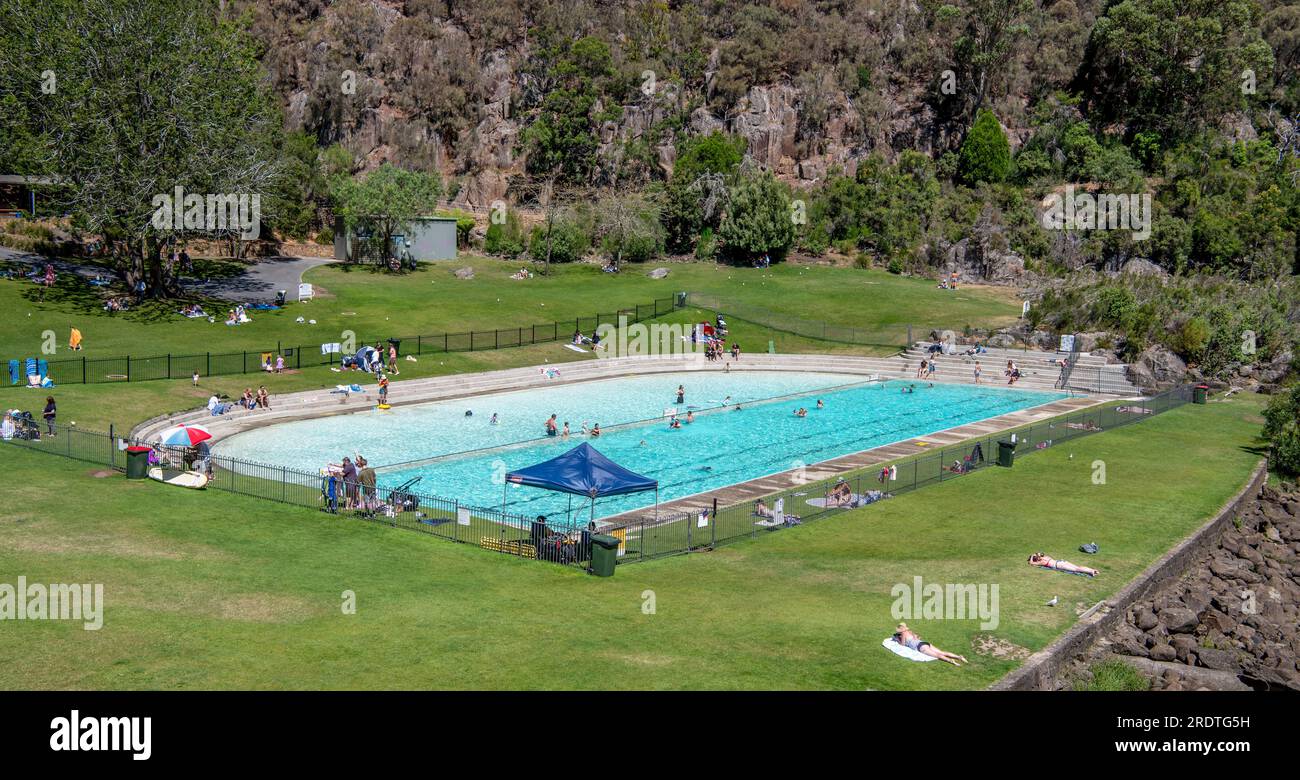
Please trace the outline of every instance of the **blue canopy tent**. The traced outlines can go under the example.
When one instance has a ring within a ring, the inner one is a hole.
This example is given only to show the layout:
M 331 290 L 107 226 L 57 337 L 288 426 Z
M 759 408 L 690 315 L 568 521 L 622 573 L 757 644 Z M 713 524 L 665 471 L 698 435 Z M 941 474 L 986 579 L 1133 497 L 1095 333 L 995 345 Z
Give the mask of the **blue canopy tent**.
M 594 501 L 600 497 L 622 495 L 653 490 L 656 494 L 656 508 L 658 503 L 658 481 L 625 469 L 606 457 L 586 442 L 561 455 L 535 465 L 506 473 L 506 483 L 536 487 L 587 497 L 590 501 L 591 517 L 594 521 Z M 503 512 L 506 499 L 503 487 Z

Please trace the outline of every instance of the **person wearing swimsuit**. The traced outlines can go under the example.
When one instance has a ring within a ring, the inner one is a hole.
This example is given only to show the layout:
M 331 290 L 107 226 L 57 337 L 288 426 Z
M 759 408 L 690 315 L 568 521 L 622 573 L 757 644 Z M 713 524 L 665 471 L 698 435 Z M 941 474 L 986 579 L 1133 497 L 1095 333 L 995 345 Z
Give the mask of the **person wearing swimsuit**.
M 1055 559 L 1041 552 L 1037 552 L 1029 556 L 1028 563 L 1033 566 L 1067 572 L 1083 574 L 1090 577 L 1099 576 L 1099 570 L 1092 568 L 1073 564 L 1067 561 Z
M 949 663 L 955 666 L 960 666 L 968 661 L 964 656 L 940 650 L 928 642 L 923 640 L 903 622 L 897 625 L 896 633 L 892 636 L 896 642 L 914 651 Z

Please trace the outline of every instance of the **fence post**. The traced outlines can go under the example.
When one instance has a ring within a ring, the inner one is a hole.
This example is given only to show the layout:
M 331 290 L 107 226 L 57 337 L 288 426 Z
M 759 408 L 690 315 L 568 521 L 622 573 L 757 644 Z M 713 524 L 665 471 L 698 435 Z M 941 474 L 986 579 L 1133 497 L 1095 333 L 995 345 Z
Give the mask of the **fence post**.
M 416 354 L 422 354 L 422 336 L 417 336 L 417 347 Z
M 241 373 L 247 373 L 247 352 L 243 350 L 242 354 L 241 367 Z
M 686 552 L 689 553 L 692 549 L 692 529 L 693 523 L 692 523 L 688 513 L 686 520 Z
M 82 363 L 82 369 L 83 379 L 82 384 L 87 384 L 87 378 L 86 359 L 83 354 Z
M 210 352 L 206 353 L 205 372 L 204 376 L 206 377 L 211 375 L 211 356 Z
M 167 353 L 167 378 L 172 379 L 172 359 L 171 353 Z
M 711 546 L 716 546 L 717 536 L 716 537 L 717 521 L 717 499 L 715 495 L 712 501 L 712 510 L 710 515 L 711 541 Z
M 131 357 L 128 354 L 126 361 L 126 381 L 130 382 Z

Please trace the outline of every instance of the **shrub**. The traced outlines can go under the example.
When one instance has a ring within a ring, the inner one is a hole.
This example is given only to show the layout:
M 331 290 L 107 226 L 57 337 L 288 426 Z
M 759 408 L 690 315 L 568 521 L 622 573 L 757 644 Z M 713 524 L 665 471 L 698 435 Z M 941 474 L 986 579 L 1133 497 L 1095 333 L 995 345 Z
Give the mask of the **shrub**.
M 901 259 L 897 257 L 894 257 L 889 260 L 887 267 L 888 272 L 894 274 L 902 274 L 904 270 L 904 265 Z
M 489 254 L 501 256 L 512 259 L 521 254 L 525 248 L 523 233 L 518 219 L 513 212 L 507 212 L 506 218 L 503 223 L 494 222 L 490 224 L 486 232 L 484 245 L 485 251 Z
M 552 263 L 567 263 L 582 260 L 591 245 L 591 237 L 576 220 L 567 218 L 557 218 L 552 226 L 551 233 L 550 258 Z M 540 225 L 532 230 L 529 247 L 529 253 L 535 261 L 541 262 L 546 259 L 546 233 Z
M 961 176 L 966 183 L 1001 182 L 1006 178 L 1011 168 L 1011 162 L 1009 142 L 995 115 L 987 109 L 981 109 L 960 148 L 959 159 Z
M 1273 396 L 1263 413 L 1265 424 L 1263 428 L 1263 436 L 1270 441 L 1270 462 L 1273 468 L 1284 473 L 1294 475 L 1300 474 L 1300 384 L 1296 384 Z

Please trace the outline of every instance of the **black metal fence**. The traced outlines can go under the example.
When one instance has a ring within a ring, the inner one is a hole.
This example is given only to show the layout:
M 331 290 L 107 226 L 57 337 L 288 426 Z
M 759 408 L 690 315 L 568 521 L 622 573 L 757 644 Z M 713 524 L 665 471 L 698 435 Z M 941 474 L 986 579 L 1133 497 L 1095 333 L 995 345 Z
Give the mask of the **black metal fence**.
M 150 356 L 86 357 L 47 361 L 47 376 L 57 384 L 87 384 L 189 378 L 196 372 L 203 377 L 264 372 L 266 363 L 283 356 L 285 368 L 293 369 L 336 364 L 340 359 L 340 353 L 322 351 L 322 344 L 288 345 L 277 343 L 264 349 L 220 353 L 168 354 Z M 370 340 L 356 339 L 357 346 L 379 343 L 386 347 L 389 340 L 398 341 L 402 356 L 490 350 L 568 340 L 576 330 L 588 335 L 601 325 L 618 325 L 621 316 L 629 323 L 660 317 L 682 304 L 681 298 L 661 298 L 649 303 L 562 321 L 508 328 L 410 336 L 391 336 Z
M 903 323 L 887 325 L 876 328 L 861 328 L 793 317 L 786 313 L 773 311 L 757 306 L 726 301 L 716 296 L 691 291 L 686 298 L 691 306 L 722 314 L 725 318 L 750 322 L 776 331 L 812 339 L 868 346 L 883 346 L 904 348 L 913 343 L 914 328 L 911 324 Z M 930 331 L 917 329 L 917 333 Z
M 917 456 L 834 478 L 807 483 L 763 498 L 763 509 L 753 502 L 720 507 L 712 502 L 654 518 L 642 517 L 604 531 L 618 537 L 622 541 L 621 562 L 631 562 L 700 550 L 848 511 L 934 484 L 958 478 L 997 463 L 999 442 L 1015 435 L 1014 457 L 1020 457 L 1079 437 L 1127 425 L 1191 402 L 1193 389 L 1188 384 L 1133 403 L 1093 408 Z M 847 487 L 838 487 L 848 498 L 837 499 L 835 492 L 841 479 Z
M 1082 436 L 1124 426 L 1191 402 L 1193 389 L 1187 384 L 1134 403 L 1090 409 L 888 464 L 893 468 L 851 473 L 840 478 L 810 482 L 764 498 L 765 513 L 752 502 L 718 508 L 715 502 L 667 514 L 608 525 L 600 530 L 620 540 L 619 562 L 632 562 L 703 549 L 833 515 L 977 471 L 997 462 L 999 441 L 1015 434 L 1015 458 Z M 541 526 L 533 518 L 401 488 L 348 484 L 340 477 L 220 456 L 198 458 L 191 450 L 153 448 L 160 464 L 210 473 L 209 488 L 416 531 L 452 541 L 474 544 L 500 553 L 583 567 L 590 558 L 590 532 L 580 520 Z M 18 433 L 6 443 L 125 471 L 128 441 L 113 434 L 57 425 L 55 436 L 45 435 L 46 425 L 36 421 L 18 424 Z M 838 499 L 836 489 L 848 494 L 846 499 Z

